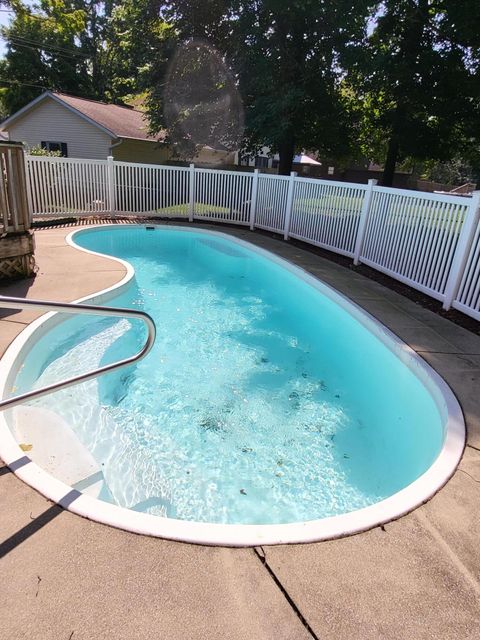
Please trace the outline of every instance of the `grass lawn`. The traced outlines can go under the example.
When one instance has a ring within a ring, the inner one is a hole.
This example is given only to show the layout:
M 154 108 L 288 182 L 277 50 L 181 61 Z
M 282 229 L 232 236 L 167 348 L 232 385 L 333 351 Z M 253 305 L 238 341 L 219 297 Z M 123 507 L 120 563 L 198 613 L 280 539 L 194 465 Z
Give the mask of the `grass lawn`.
M 228 207 L 224 207 L 220 206 L 207 204 L 199 202 L 195 202 L 194 207 L 195 215 L 216 216 L 218 215 L 229 216 L 232 210 Z M 162 215 L 181 216 L 188 217 L 188 211 L 189 207 L 188 203 L 184 203 L 156 209 L 155 213 Z M 233 210 L 234 214 L 235 210 Z

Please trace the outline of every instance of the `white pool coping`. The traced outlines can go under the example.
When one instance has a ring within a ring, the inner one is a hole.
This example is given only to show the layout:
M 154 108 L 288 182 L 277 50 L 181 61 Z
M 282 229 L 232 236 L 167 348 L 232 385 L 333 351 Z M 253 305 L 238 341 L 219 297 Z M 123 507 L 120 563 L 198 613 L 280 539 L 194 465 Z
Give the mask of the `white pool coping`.
M 376 319 L 346 297 L 296 265 L 260 247 L 222 232 L 174 225 L 99 225 L 83 228 L 70 233 L 66 239 L 68 244 L 78 250 L 118 262 L 126 268 L 126 274 L 119 283 L 75 302 L 103 303 L 116 296 L 129 285 L 134 276 L 133 266 L 122 260 L 84 249 L 74 242 L 74 236 L 93 229 L 114 230 L 151 226 L 157 229 L 178 230 L 218 236 L 240 245 L 277 263 L 320 291 L 352 315 L 376 336 L 408 366 L 423 383 L 433 396 L 441 415 L 445 417 L 445 437 L 443 446 L 437 458 L 428 470 L 404 489 L 377 503 L 350 513 L 298 523 L 257 525 L 202 523 L 161 517 L 135 511 L 105 502 L 80 492 L 58 480 L 40 467 L 26 455 L 14 438 L 8 424 L 8 416 L 12 410 L 0 412 L 0 456 L 16 475 L 47 498 L 76 514 L 98 522 L 136 533 L 192 543 L 226 546 L 253 546 L 311 542 L 337 538 L 367 530 L 395 519 L 411 511 L 431 498 L 452 476 L 462 456 L 465 445 L 466 431 L 461 407 L 449 386 L 418 354 Z M 20 333 L 8 348 L 0 361 L 0 398 L 5 398 L 11 387 L 25 355 L 35 341 L 57 323 L 58 313 L 48 313 L 34 321 Z

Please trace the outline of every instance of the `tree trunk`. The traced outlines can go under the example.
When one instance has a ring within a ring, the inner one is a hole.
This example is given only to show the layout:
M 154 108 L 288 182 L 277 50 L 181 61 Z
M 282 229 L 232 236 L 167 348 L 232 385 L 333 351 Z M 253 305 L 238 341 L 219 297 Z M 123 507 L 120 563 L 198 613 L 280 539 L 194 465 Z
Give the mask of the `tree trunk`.
M 294 157 L 295 145 L 293 135 L 280 143 L 279 148 L 279 160 L 278 175 L 289 175 L 292 170 L 292 166 Z
M 399 142 L 397 137 L 394 135 L 389 139 L 387 154 L 383 173 L 381 181 L 381 186 L 391 187 L 393 183 L 395 171 L 399 150 Z

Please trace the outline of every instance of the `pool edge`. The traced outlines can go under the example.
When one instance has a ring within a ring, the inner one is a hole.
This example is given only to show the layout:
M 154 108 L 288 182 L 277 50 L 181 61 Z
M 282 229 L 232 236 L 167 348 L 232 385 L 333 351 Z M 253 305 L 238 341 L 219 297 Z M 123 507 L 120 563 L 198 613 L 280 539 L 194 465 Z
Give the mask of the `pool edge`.
M 437 405 L 440 396 L 445 403 L 447 418 L 445 441 L 437 458 L 428 470 L 408 486 L 384 500 L 368 507 L 349 513 L 313 521 L 275 525 L 232 525 L 199 523 L 158 517 L 106 503 L 77 492 L 72 497 L 72 488 L 57 480 L 29 459 L 14 440 L 4 416 L 0 416 L 0 455 L 17 476 L 45 496 L 77 514 L 102 523 L 133 532 L 193 543 L 226 546 L 250 546 L 318 541 L 352 535 L 398 518 L 423 504 L 439 491 L 454 473 L 464 451 L 466 431 L 461 408 L 453 392 L 441 376 L 410 347 L 385 326 L 354 302 L 300 267 L 270 251 L 258 247 L 254 244 L 222 232 L 193 227 L 156 225 L 161 228 L 175 229 L 218 235 L 263 255 L 291 271 L 323 292 L 327 290 L 335 301 L 355 312 L 354 316 L 389 347 L 393 343 L 397 354 L 406 366 L 415 365 L 415 373 L 435 396 Z M 40 328 L 47 330 L 51 326 L 53 314 L 47 314 L 36 320 L 23 330 L 7 349 L 0 362 L 0 398 L 15 371 L 14 365 L 20 355 L 28 349 L 28 343 Z M 64 240 L 77 250 L 120 262 L 128 272 L 117 284 L 75 301 L 102 302 L 118 294 L 120 288 L 129 286 L 134 276 L 133 267 L 126 261 L 79 247 L 73 240 L 74 235 L 94 229 L 120 229 L 117 225 L 94 225 L 71 232 Z

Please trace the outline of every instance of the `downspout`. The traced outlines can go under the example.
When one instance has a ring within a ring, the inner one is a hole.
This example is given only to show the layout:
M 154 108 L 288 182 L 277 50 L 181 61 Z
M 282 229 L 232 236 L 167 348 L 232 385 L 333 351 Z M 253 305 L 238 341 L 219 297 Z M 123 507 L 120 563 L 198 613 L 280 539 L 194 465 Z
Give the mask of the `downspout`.
M 124 142 L 124 140 L 123 138 L 119 138 L 116 142 L 110 145 L 109 150 L 109 155 L 112 156 L 113 156 L 113 149 L 117 147 Z

